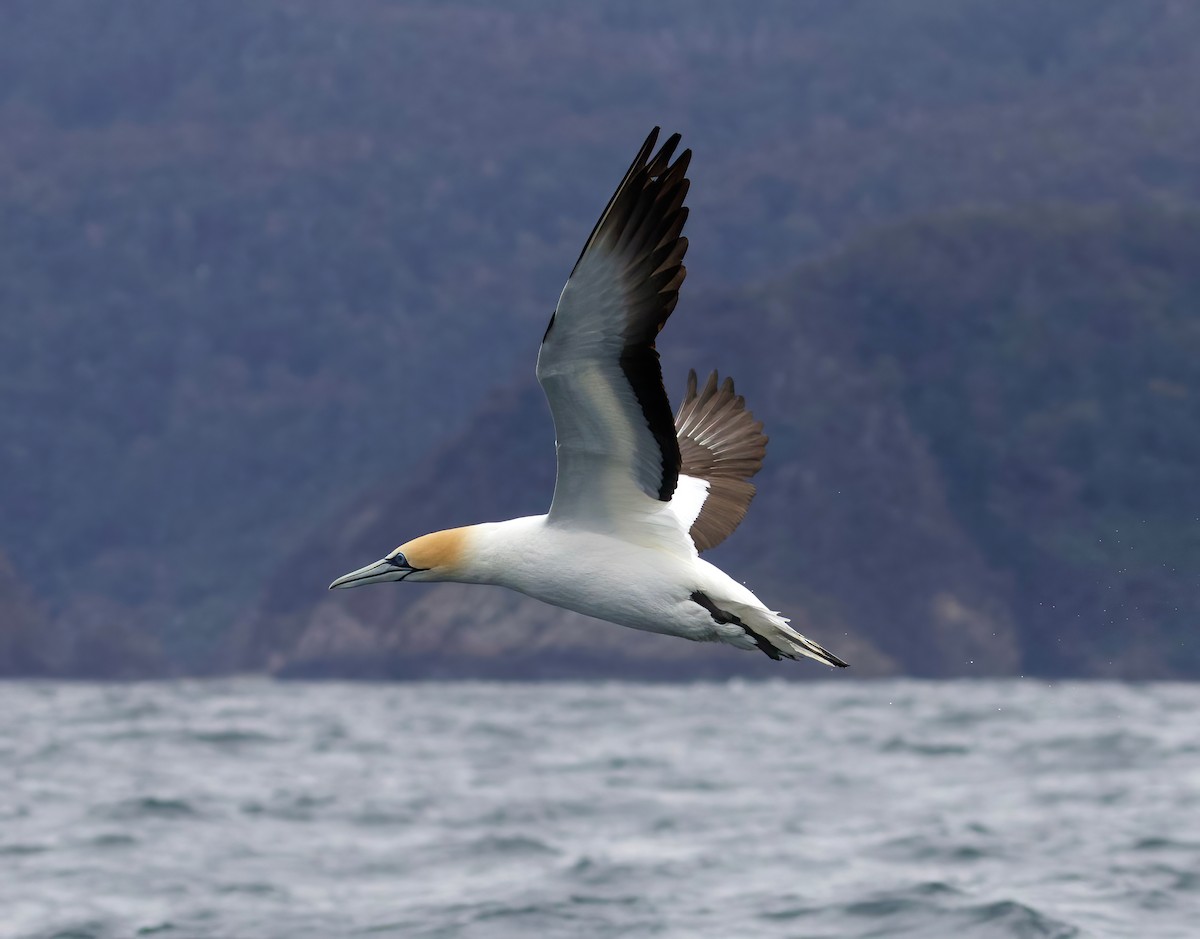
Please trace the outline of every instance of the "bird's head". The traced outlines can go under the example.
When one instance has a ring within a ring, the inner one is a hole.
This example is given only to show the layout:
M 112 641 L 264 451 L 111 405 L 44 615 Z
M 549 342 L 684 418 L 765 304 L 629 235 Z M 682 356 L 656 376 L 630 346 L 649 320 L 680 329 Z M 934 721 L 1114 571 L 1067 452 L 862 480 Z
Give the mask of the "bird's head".
M 461 573 L 466 546 L 466 529 L 459 528 L 428 534 L 403 544 L 382 559 L 338 578 L 330 585 L 330 589 L 347 588 L 390 581 L 422 581 L 427 582 L 453 580 Z

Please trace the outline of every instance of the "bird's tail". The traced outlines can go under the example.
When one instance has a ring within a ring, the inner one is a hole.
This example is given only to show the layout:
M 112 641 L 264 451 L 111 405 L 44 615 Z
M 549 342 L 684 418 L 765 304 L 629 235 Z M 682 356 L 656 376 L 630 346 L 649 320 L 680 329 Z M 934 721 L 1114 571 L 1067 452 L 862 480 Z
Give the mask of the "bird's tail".
M 791 627 L 788 619 L 775 612 L 739 604 L 735 610 L 739 622 L 761 651 L 774 659 L 809 657 L 830 666 L 842 668 L 849 667 L 846 662 Z

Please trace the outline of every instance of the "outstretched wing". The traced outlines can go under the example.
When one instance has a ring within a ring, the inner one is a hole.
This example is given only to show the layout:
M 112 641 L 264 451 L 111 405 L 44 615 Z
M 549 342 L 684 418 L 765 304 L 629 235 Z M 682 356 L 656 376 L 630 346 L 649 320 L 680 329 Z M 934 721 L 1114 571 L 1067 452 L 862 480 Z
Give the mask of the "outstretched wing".
M 735 393 L 733 380 L 728 377 L 718 388 L 718 373 L 712 371 L 703 389 L 698 392 L 696 372 L 690 370 L 686 394 L 675 419 L 681 458 L 681 477 L 701 479 L 707 483 L 707 493 L 699 504 L 692 500 L 677 499 L 676 509 L 682 524 L 687 527 L 697 550 L 703 551 L 720 543 L 740 524 L 756 491 L 749 479 L 761 469 L 768 439 L 762 432 L 762 426 L 745 407 L 744 399 Z
M 539 351 L 537 375 L 551 406 L 557 438 L 558 472 L 549 521 L 600 531 L 619 531 L 636 538 L 638 528 L 678 527 L 674 514 L 665 509 L 677 487 L 682 461 L 654 340 L 675 307 L 685 272 L 682 262 L 688 242 L 680 235 L 689 210 L 683 204 L 690 183 L 685 175 L 691 154 L 686 149 L 671 163 L 680 135 L 672 135 L 652 157 L 659 131 L 657 127 L 646 140 L 594 228 L 562 292 Z M 690 551 L 683 529 L 660 537 Z

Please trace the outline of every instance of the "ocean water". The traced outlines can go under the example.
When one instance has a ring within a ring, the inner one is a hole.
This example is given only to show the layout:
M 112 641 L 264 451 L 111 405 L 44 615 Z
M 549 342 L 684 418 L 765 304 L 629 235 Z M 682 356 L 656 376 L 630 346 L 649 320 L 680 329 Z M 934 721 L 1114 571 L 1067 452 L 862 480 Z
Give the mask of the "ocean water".
M 1200 687 L 1184 685 L 862 682 L 835 679 L 813 684 L 299 684 L 252 680 L 114 685 L 0 683 L 0 935 L 7 937 L 525 937 L 1200 936 Z

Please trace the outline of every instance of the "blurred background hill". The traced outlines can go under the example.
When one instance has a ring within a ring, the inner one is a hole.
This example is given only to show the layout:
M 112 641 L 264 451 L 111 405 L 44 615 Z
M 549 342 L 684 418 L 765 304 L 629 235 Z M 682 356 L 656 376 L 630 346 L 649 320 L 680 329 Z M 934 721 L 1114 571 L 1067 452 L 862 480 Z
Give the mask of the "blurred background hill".
M 0 673 L 135 675 L 242 669 L 346 675 L 784 674 L 767 661 L 596 625 L 496 591 L 441 586 L 325 595 L 328 581 L 428 529 L 545 510 L 553 480 L 552 427 L 531 375 L 538 339 L 581 242 L 648 127 L 661 123 L 694 148 L 688 285 L 662 345 L 668 389 L 678 395 L 688 366 L 731 373 L 772 439 L 759 497 L 742 529 L 715 556 L 865 673 L 1200 675 L 1200 499 L 1194 481 L 1200 468 L 1200 126 L 1193 117 L 1200 72 L 1200 8 L 1180 0 L 1003 2 L 693 4 L 606 2 L 553 9 L 537 3 L 95 2 L 85 6 L 16 0 L 6 5 L 0 54 L 0 552 Z

